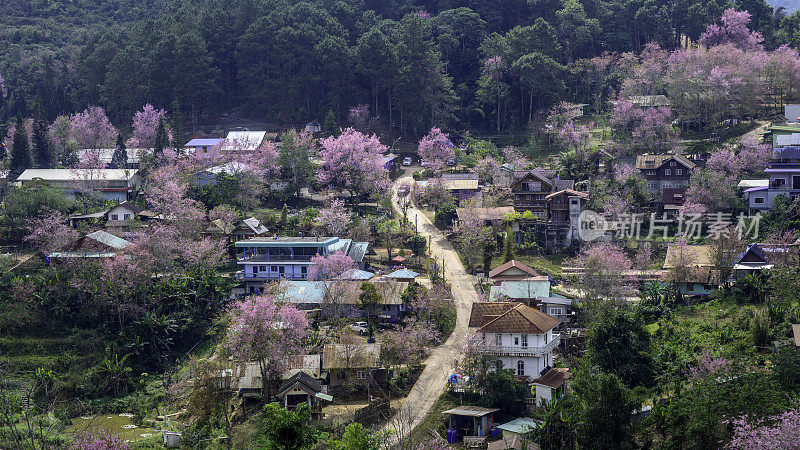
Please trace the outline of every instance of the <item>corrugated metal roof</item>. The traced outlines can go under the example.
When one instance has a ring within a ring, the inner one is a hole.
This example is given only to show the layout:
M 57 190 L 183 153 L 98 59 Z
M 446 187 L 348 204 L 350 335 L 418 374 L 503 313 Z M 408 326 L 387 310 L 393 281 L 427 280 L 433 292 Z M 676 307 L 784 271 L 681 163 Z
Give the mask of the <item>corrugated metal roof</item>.
M 342 274 L 338 279 L 347 280 L 368 280 L 374 277 L 374 273 L 354 268 L 347 271 Z
M 266 135 L 266 131 L 233 131 L 228 133 L 222 146 L 222 150 L 232 151 L 230 150 L 249 151 L 256 150 L 261 144 L 263 142 Z
M 292 303 L 321 304 L 325 297 L 329 283 L 322 281 L 307 281 L 285 280 L 280 283 L 280 287 L 284 290 L 283 294 L 286 301 Z
M 41 179 L 47 181 L 129 181 L 138 171 L 135 169 L 26 169 L 17 179 L 17 181 L 29 181 L 35 179 Z
M 386 278 L 392 278 L 411 279 L 416 278 L 420 274 L 411 270 L 403 268 L 405 269 L 399 269 L 391 273 L 383 276 Z
M 464 416 L 479 417 L 499 411 L 499 409 L 495 408 L 488 408 L 476 406 L 470 406 L 464 405 L 444 411 L 443 414 L 450 414 Z
M 745 179 L 740 181 L 737 185 L 738 188 L 743 189 L 757 187 L 763 187 L 769 185 L 769 179 Z
M 517 434 L 524 434 L 539 428 L 539 422 L 538 422 L 531 418 L 518 418 L 503 424 L 497 426 L 498 429 L 506 431 Z
M 775 136 L 774 141 L 774 147 L 778 147 L 795 146 L 800 145 L 800 131 L 795 133 L 787 134 L 779 134 Z
M 193 139 L 186 143 L 183 147 L 198 147 L 213 146 L 218 145 L 226 139 L 220 138 L 202 138 L 200 139 Z
M 119 249 L 124 248 L 130 244 L 130 242 L 124 239 L 109 233 L 102 230 L 99 230 L 92 233 L 86 235 L 86 237 L 94 240 L 110 247 Z
M 354 343 L 345 345 L 329 343 L 324 346 L 323 353 L 323 370 L 336 369 L 349 369 L 370 368 L 377 367 L 380 351 L 380 344 L 376 343 Z

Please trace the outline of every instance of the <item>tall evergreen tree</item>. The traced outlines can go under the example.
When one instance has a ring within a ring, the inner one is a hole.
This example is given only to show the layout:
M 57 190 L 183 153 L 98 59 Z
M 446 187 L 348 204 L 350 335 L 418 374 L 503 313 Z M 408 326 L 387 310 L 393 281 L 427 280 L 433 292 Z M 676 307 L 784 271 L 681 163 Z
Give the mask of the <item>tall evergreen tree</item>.
M 153 155 L 156 156 L 161 156 L 165 148 L 170 145 L 169 139 L 163 117 L 159 121 L 157 128 L 156 133 L 154 144 Z
M 185 143 L 185 132 L 183 127 L 184 123 L 184 117 L 180 103 L 177 99 L 172 102 L 171 109 L 170 125 L 173 135 L 173 139 L 172 146 L 178 151 L 180 151 Z
M 333 110 L 329 110 L 325 118 L 323 128 L 325 133 L 330 136 L 338 136 L 339 132 L 336 115 Z
M 29 143 L 24 121 L 21 115 L 17 115 L 16 126 L 11 152 L 10 179 L 14 179 L 31 166 L 31 161 Z
M 115 150 L 112 157 L 111 163 L 111 167 L 114 168 L 123 169 L 127 167 L 127 162 L 128 158 L 126 146 L 122 135 L 118 133 L 116 143 Z
M 49 133 L 49 128 L 43 107 L 41 98 L 38 96 L 34 103 L 35 113 L 32 130 L 32 153 L 35 160 L 35 164 L 37 168 L 52 168 L 54 158 L 53 155 L 53 146 L 50 140 Z

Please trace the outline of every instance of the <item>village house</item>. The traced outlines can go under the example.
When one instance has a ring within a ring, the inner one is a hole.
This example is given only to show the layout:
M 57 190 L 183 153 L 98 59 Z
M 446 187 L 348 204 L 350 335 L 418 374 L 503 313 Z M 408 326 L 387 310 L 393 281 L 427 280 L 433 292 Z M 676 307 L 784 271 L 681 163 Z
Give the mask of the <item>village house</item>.
M 756 187 L 744 190 L 748 197 L 748 205 L 751 211 L 762 211 L 772 209 L 775 199 L 782 195 L 792 203 L 800 194 L 800 146 L 791 146 L 775 149 L 773 157 L 765 171 L 769 177 L 768 187 Z
M 462 405 L 442 412 L 448 415 L 448 428 L 447 439 L 448 443 L 454 444 L 463 439 L 465 447 L 475 447 L 486 446 L 485 442 L 494 426 L 494 413 L 500 410 L 496 408 L 488 408 L 476 406 Z
M 329 386 L 352 385 L 366 385 L 374 382 L 378 383 L 385 382 L 387 378 L 387 371 L 379 367 L 380 344 L 374 343 L 349 342 L 345 343 L 329 343 L 324 345 L 322 363 L 323 371 L 327 372 Z
M 27 169 L 15 180 L 23 186 L 35 181 L 41 181 L 61 190 L 68 196 L 74 196 L 83 193 L 93 193 L 99 195 L 103 201 L 122 202 L 126 201 L 138 182 L 137 170 L 119 169 Z
M 369 312 L 376 320 L 395 321 L 409 312 L 409 307 L 402 302 L 402 294 L 407 287 L 408 283 L 385 280 L 380 280 L 373 283 L 380 296 L 380 301 L 374 312 L 366 311 L 359 307 L 360 287 L 364 281 L 355 280 L 311 281 L 303 280 L 282 280 L 280 286 L 281 296 L 283 301 L 294 304 L 297 308 L 308 311 L 318 310 L 322 319 L 335 318 L 356 318 L 365 317 Z
M 318 420 L 322 419 L 322 401 L 332 401 L 333 397 L 324 392 L 321 382 L 302 371 L 299 371 L 280 385 L 276 395 L 280 400 L 280 404 L 286 409 L 292 411 L 296 409 L 300 404 L 307 403 L 311 408 L 311 416 L 312 420 Z
M 489 279 L 491 283 L 498 285 L 506 281 L 517 281 L 540 277 L 540 275 L 533 269 L 522 263 L 515 260 L 511 260 L 501 265 L 490 271 L 489 275 Z
M 568 189 L 570 190 L 574 189 L 574 180 L 563 180 L 556 178 L 556 172 L 553 170 L 547 170 L 538 168 L 528 171 L 515 172 L 515 179 L 511 186 L 515 210 L 521 213 L 531 210 L 532 214 L 542 220 L 549 220 L 548 203 L 546 197 L 553 193 Z
M 276 235 L 272 237 L 255 237 L 239 241 L 234 244 L 237 254 L 237 262 L 241 269 L 237 273 L 237 278 L 243 281 L 245 292 L 252 293 L 262 289 L 265 282 L 278 280 L 283 278 L 297 280 L 306 280 L 313 262 L 311 260 L 316 254 L 325 257 L 341 251 L 358 264 L 362 263 L 368 247 L 368 242 L 355 242 L 349 239 L 340 239 L 336 237 L 280 237 Z
M 669 99 L 665 95 L 659 94 L 657 95 L 647 95 L 629 96 L 626 100 L 633 104 L 636 108 L 652 108 L 669 107 L 671 103 Z
M 668 245 L 662 272 L 660 277 L 662 281 L 675 283 L 682 295 L 704 297 L 709 295 L 719 285 L 719 270 L 715 269 L 712 260 L 712 250 L 710 245 L 681 245 L 673 243 Z
M 504 368 L 513 370 L 518 377 L 531 380 L 539 376 L 540 372 L 553 364 L 553 351 L 560 341 L 560 335 L 552 332 L 561 322 L 557 319 L 524 304 L 512 302 L 474 302 L 472 307 L 469 324 L 481 338 L 477 351 L 496 358 Z
M 220 149 L 225 140 L 222 138 L 193 138 L 183 146 L 190 153 L 206 155 L 219 149 Z
M 221 147 L 222 152 L 239 151 L 254 151 L 260 147 L 267 136 L 267 131 L 230 131 L 227 135 L 222 144 Z
M 562 324 L 556 327 L 557 330 L 566 327 L 572 320 L 575 313 L 573 309 L 573 299 L 562 297 L 552 293 L 553 296 L 543 297 L 536 297 L 536 307 L 541 311 L 552 317 L 556 318 L 562 322 Z
M 756 243 L 748 245 L 747 249 L 739 255 L 734 264 L 733 269 L 733 277 L 737 280 L 754 273 L 759 273 L 764 270 L 772 269 L 777 264 L 785 266 L 797 266 L 800 262 L 800 241 L 789 244 L 772 244 Z
M 77 156 L 78 160 L 82 160 L 86 158 L 96 159 L 98 163 L 106 165 L 108 168 L 121 169 L 138 169 L 142 156 L 153 153 L 151 148 L 126 148 L 126 158 L 124 167 L 112 167 L 113 158 L 116 148 L 101 148 L 99 149 L 81 149 L 77 150 Z
M 551 402 L 566 395 L 566 383 L 572 375 L 567 368 L 547 368 L 543 374 L 532 382 L 535 387 L 536 406 L 544 406 L 546 402 Z
M 504 224 L 507 218 L 515 216 L 516 212 L 513 206 L 506 206 L 502 207 L 487 207 L 465 208 L 457 208 L 456 212 L 458 223 L 464 223 L 471 220 L 478 220 L 482 225 L 489 226 L 500 226 Z M 515 219 L 512 223 L 512 231 L 518 231 L 518 224 Z
M 660 205 L 667 209 L 675 209 L 684 203 L 686 189 L 688 185 L 691 173 L 696 164 L 684 156 L 672 154 L 645 154 L 637 156 L 635 168 L 640 171 L 645 180 L 647 193 L 655 199 L 655 203 Z
M 400 268 L 388 274 L 382 276 L 382 278 L 399 282 L 413 283 L 420 274 L 407 268 Z
M 541 424 L 532 418 L 522 417 L 510 421 L 497 426 L 498 430 L 502 431 L 502 438 L 498 441 L 494 441 L 490 442 L 487 450 L 504 450 L 508 449 L 523 450 L 538 448 L 531 442 L 526 437 L 531 431 L 538 430 Z
M 212 220 L 210 225 L 205 229 L 204 234 L 215 236 L 224 235 L 229 236 L 233 242 L 236 242 L 257 237 L 264 237 L 268 235 L 268 230 L 257 218 L 251 217 L 240 221 L 236 224 L 226 226 L 222 221 L 218 219 Z
M 480 192 L 478 175 L 473 173 L 468 173 L 448 174 L 450 173 L 441 175 L 441 181 L 444 187 L 449 190 L 454 197 L 459 201 L 465 200 L 477 196 Z
M 66 250 L 48 253 L 47 260 L 59 260 L 75 258 L 113 258 L 118 250 L 125 249 L 131 242 L 102 230 L 100 230 L 87 234 L 77 240 Z

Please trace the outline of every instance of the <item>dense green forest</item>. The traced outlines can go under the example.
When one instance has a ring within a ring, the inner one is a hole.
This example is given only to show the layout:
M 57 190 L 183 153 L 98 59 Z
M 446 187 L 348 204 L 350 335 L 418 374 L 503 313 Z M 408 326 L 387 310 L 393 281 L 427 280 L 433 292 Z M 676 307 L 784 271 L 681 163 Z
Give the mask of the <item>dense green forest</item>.
M 48 119 L 93 105 L 104 106 L 115 125 L 128 127 L 132 114 L 146 103 L 173 110 L 179 107 L 193 126 L 212 122 L 223 114 L 257 119 L 280 127 L 324 119 L 330 110 L 342 123 L 352 105 L 366 104 L 391 130 L 416 135 L 435 125 L 491 131 L 523 128 L 537 112 L 560 100 L 597 103 L 615 94 L 621 77 L 605 74 L 600 96 L 586 90 L 587 71 L 593 70 L 589 59 L 607 53 L 639 52 L 649 41 L 671 50 L 693 40 L 731 4 L 718 0 L 437 0 L 411 2 L 404 0 L 323 0 L 302 2 L 277 0 L 13 0 L 0 3 L 0 73 L 4 77 L 3 122 L 19 113 L 30 116 L 34 99 L 40 96 Z M 740 0 L 732 6 L 751 12 L 751 26 L 764 36 L 766 49 L 793 42 L 800 16 L 776 12 L 762 0 Z

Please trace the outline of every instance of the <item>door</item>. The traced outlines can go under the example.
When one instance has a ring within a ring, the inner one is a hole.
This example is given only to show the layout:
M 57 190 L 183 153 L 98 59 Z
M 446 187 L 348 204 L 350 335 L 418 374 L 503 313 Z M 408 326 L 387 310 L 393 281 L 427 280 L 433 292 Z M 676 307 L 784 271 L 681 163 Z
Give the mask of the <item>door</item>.
M 797 175 L 793 175 L 792 178 L 792 189 L 800 189 L 800 176 Z

